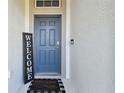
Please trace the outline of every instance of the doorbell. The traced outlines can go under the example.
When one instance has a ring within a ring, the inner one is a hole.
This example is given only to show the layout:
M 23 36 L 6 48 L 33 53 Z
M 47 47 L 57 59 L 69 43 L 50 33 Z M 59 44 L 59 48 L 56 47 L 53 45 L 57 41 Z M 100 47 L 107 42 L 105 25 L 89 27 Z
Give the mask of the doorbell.
M 71 45 L 74 45 L 74 39 L 69 40 L 71 41 Z

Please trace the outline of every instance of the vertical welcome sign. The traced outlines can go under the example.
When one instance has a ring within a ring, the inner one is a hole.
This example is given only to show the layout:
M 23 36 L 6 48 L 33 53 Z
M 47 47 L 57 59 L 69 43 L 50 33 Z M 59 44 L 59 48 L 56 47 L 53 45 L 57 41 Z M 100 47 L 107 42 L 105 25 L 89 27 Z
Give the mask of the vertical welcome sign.
M 32 38 L 33 40 L 32 35 L 31 33 L 24 33 L 23 31 L 23 69 L 24 75 L 23 73 L 24 77 L 24 84 L 28 83 L 29 82 L 34 78 L 33 65 L 33 42 Z

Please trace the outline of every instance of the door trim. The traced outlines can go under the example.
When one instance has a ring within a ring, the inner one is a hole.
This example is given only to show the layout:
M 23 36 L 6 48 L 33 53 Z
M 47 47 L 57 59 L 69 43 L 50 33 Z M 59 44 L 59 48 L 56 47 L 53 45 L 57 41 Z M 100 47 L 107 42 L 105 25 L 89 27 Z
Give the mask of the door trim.
M 42 15 L 43 14 L 47 15 L 51 14 L 49 15 L 54 14 L 61 14 L 62 16 L 65 15 L 66 20 L 65 18 L 66 23 L 65 21 L 66 31 L 66 39 L 67 37 L 66 42 L 70 42 L 70 18 L 71 12 L 70 14 L 71 4 L 71 0 L 67 0 L 65 1 L 66 3 L 65 7 L 67 8 L 65 8 L 66 14 L 62 13 L 63 12 L 59 13 L 32 13 L 31 19 L 32 21 L 32 23 L 30 24 L 30 20 L 29 22 L 30 18 L 29 8 L 30 10 L 29 6 L 30 4 L 29 0 L 25 0 L 25 14 L 26 12 L 25 19 L 25 32 L 30 32 L 29 28 L 30 26 L 31 25 L 33 27 L 34 27 L 34 22 L 33 24 L 34 19 L 34 15 Z M 66 58 L 65 62 L 66 60 L 64 67 L 65 65 L 66 69 L 65 71 L 62 71 L 62 77 L 66 78 L 67 79 L 71 78 L 70 77 L 70 64 L 71 66 L 70 61 L 70 45 L 68 44 L 66 44 L 65 48 L 66 46 L 66 50 L 67 52 L 65 54 Z M 33 32 L 32 30 L 31 32 Z M 34 39 L 33 40 L 34 42 Z
M 70 78 L 70 12 L 68 14 L 68 11 L 70 11 L 70 9 L 67 11 L 66 10 L 67 14 L 66 12 L 65 19 L 65 26 L 66 32 L 65 30 L 66 35 L 65 39 L 66 37 L 66 42 L 65 46 L 64 45 L 63 47 L 66 47 L 64 48 L 66 49 L 61 49 L 61 54 L 62 52 L 61 57 L 61 77 L 68 79 Z M 64 14 L 65 13 L 33 13 L 32 16 L 32 21 L 33 23 L 31 24 L 33 27 L 33 33 L 34 33 L 34 16 L 37 15 L 61 15 L 61 19 L 62 21 L 60 22 L 63 22 Z M 62 37 L 63 37 L 62 31 L 64 30 L 62 30 L 63 28 L 62 29 L 63 26 L 61 26 L 61 37 Z M 60 42 L 62 43 L 63 42 L 62 38 L 61 38 L 62 41 Z M 64 55 L 65 57 L 64 58 L 66 59 L 63 59 L 63 57 Z M 61 23 L 61 25 L 63 25 L 63 23 Z M 63 44 L 61 44 L 61 46 L 62 48 L 62 46 Z M 64 50 L 65 52 L 66 53 L 63 52 Z M 64 63 L 65 60 L 65 65 Z M 64 68 L 65 66 L 65 70 Z M 34 55 L 35 57 L 35 54 Z
M 70 79 L 70 73 L 71 71 L 70 64 L 71 66 L 70 61 L 70 36 L 71 32 L 70 27 L 71 29 L 71 23 L 70 25 L 71 21 L 71 17 L 70 19 L 71 13 L 71 0 L 66 0 L 66 79 Z

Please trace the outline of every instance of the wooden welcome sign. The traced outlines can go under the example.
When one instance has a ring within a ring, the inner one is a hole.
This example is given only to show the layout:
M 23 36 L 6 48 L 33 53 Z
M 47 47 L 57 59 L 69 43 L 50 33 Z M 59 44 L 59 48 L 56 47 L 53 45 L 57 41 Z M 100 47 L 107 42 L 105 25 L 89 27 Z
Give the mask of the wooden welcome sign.
M 24 84 L 25 84 L 29 82 L 33 79 L 34 79 L 33 64 L 33 41 L 32 34 L 30 33 L 24 33 L 23 31 L 23 69 L 24 75 L 23 73 L 24 77 Z

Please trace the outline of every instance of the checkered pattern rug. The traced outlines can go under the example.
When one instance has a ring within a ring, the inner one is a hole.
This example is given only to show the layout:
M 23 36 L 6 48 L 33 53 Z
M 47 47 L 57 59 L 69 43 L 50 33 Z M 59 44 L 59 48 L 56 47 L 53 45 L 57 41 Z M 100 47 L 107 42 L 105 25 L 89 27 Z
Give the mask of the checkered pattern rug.
M 61 79 L 34 79 L 29 86 L 28 91 L 27 89 L 27 93 L 66 93 L 66 91 L 65 91 L 63 83 Z

